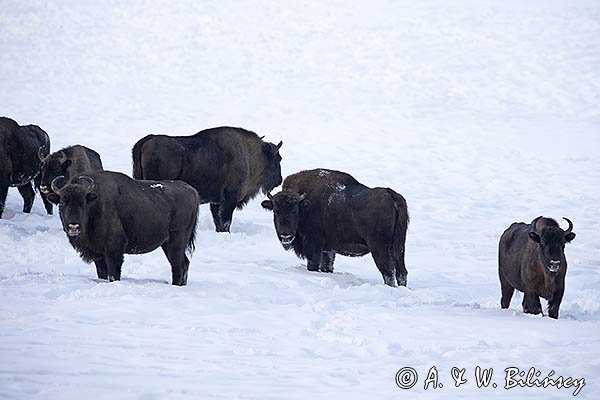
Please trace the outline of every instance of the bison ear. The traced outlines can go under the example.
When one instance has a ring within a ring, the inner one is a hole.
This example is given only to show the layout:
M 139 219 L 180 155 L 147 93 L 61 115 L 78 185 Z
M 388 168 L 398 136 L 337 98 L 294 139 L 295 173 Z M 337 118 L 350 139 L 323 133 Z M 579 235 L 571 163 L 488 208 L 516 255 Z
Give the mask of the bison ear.
M 573 232 L 571 232 L 566 235 L 565 234 L 565 239 L 567 243 L 571 242 L 576 236 L 577 235 Z
M 60 203 L 60 197 L 58 194 L 54 193 L 48 193 L 46 197 L 48 201 L 49 201 L 55 205 Z
M 530 239 L 537 243 L 540 243 L 541 240 L 539 235 L 537 233 L 533 232 L 529 232 L 529 235 Z
M 92 192 L 91 192 L 86 195 L 86 202 L 89 203 L 90 203 L 94 201 L 98 198 L 98 195 L 96 193 Z
M 273 202 L 270 200 L 264 200 L 261 204 L 261 206 L 265 209 L 269 210 L 273 210 Z

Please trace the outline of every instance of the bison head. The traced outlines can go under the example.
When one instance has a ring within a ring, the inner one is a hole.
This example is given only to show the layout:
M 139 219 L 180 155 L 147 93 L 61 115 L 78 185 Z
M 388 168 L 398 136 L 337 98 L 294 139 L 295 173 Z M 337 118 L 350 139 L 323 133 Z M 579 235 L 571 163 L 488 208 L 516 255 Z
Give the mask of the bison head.
M 295 192 L 289 191 L 282 191 L 274 196 L 268 195 L 269 199 L 262 202 L 261 204 L 263 208 L 273 211 L 275 228 L 279 239 L 285 250 L 289 250 L 291 247 L 296 235 L 302 211 L 310 204 L 305 194 L 301 195 Z
M 41 177 L 40 190 L 47 194 L 51 192 L 51 184 L 54 179 L 59 176 L 63 176 L 68 180 L 70 175 L 69 168 L 72 162 L 62 150 L 61 152 L 54 153 L 44 158 L 40 157 L 42 162 L 41 171 Z M 55 197 L 49 199 L 58 204 L 58 199 Z
M 280 165 L 282 158 L 279 152 L 282 145 L 281 140 L 277 145 L 267 142 L 263 142 L 262 146 L 264 155 L 266 162 L 261 178 L 261 185 L 263 193 L 267 194 L 282 183 L 281 166 Z
M 89 205 L 95 201 L 98 197 L 94 191 L 94 182 L 92 178 L 87 176 L 80 176 L 74 179 L 69 183 L 65 184 L 68 180 L 63 176 L 59 176 L 54 179 L 51 184 L 51 189 L 60 196 L 59 210 L 62 225 L 65 232 L 71 237 L 78 237 L 86 228 L 87 214 L 89 209 Z
M 548 271 L 553 274 L 557 273 L 560 269 L 561 265 L 565 265 L 565 256 L 564 252 L 565 244 L 572 241 L 576 235 L 572 230 L 574 225 L 569 219 L 565 218 L 569 226 L 565 232 L 552 220 L 553 224 L 544 226 L 540 229 L 537 228 L 538 221 L 543 217 L 538 217 L 532 222 L 529 234 L 530 239 L 538 244 L 538 249 L 541 262 Z

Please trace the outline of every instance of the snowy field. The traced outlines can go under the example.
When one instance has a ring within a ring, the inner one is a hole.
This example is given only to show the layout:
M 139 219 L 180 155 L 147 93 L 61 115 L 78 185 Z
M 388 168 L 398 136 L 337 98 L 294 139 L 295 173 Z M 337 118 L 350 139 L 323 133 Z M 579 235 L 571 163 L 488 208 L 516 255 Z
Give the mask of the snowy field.
M 271 214 L 260 207 L 261 196 L 235 214 L 231 234 L 215 234 L 208 206 L 201 206 L 197 245 L 187 287 L 170 286 L 170 268 L 161 250 L 142 256 L 126 256 L 122 282 L 109 283 L 96 280 L 95 267 L 83 263 L 67 242 L 57 215 L 46 216 L 38 196 L 32 215 L 21 214 L 22 200 L 11 188 L 0 228 L 0 399 L 482 399 L 570 399 L 576 388 L 504 388 L 507 367 L 536 372 L 586 380 L 576 398 L 600 399 L 600 4 L 596 1 L 330 1 L 324 2 L 282 1 L 42 1 L 0 0 L 0 113 L 24 124 L 38 124 L 50 134 L 53 151 L 78 142 L 99 152 L 107 169 L 131 173 L 131 146 L 148 133 L 191 134 L 206 128 L 229 124 L 253 130 L 273 143 L 283 139 L 283 176 L 316 166 L 346 171 L 368 186 L 389 186 L 406 197 L 411 218 L 407 242 L 408 289 L 385 287 L 371 257 L 337 257 L 334 274 L 310 273 L 295 255 L 284 251 L 275 236 Z M 577 237 L 566 249 L 570 269 L 559 319 L 522 314 L 520 294 L 515 296 L 509 310 L 500 310 L 496 247 L 501 234 L 513 221 L 529 221 L 540 215 L 572 219 Z M 418 384 L 402 390 L 395 383 L 396 372 L 410 366 L 418 373 Z M 477 388 L 474 375 L 477 366 L 495 371 L 489 387 Z M 426 376 L 434 365 L 443 387 L 423 389 Z M 451 368 L 465 368 L 466 383 L 455 388 Z

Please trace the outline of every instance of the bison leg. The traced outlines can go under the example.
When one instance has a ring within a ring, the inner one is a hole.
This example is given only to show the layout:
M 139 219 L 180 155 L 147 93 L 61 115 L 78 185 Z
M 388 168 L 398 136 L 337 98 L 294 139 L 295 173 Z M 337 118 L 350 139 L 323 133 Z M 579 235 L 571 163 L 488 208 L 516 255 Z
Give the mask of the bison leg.
M 189 260 L 185 254 L 185 242 L 183 245 L 175 244 L 172 240 L 165 243 L 161 246 L 171 266 L 172 272 L 172 285 L 183 286 L 187 284 L 188 271 L 189 267 Z
M 35 196 L 35 193 L 32 186 L 31 181 L 26 184 L 18 187 L 19 192 L 23 198 L 24 202 L 23 211 L 25 213 L 30 213 L 32 208 Z
M 564 289 L 556 291 L 550 300 L 549 305 L 548 314 L 551 318 L 558 319 L 559 312 L 559 308 L 563 297 L 564 291 Z
M 230 227 L 232 219 L 232 215 L 235 208 L 235 204 L 226 202 L 221 204 L 211 203 L 210 205 L 211 211 L 213 218 L 215 224 L 216 232 L 230 232 Z
M 522 305 L 523 305 L 523 309 L 524 313 L 534 314 L 538 314 L 542 313 L 542 309 L 539 297 L 534 293 L 525 293 Z
M 2 183 L 0 183 L 0 218 L 1 218 L 3 213 L 7 196 L 8 190 L 8 184 Z
M 499 273 L 501 288 L 501 294 L 502 292 L 501 301 L 501 308 L 506 310 L 509 306 L 514 292 L 514 288 L 508 281 L 502 272 Z
M 237 205 L 237 195 L 232 193 L 226 193 L 222 202 L 219 207 L 219 214 L 221 225 L 222 230 L 217 229 L 218 232 L 229 232 L 233 213 Z
M 405 265 L 404 258 L 404 254 L 402 254 L 402 256 L 397 260 L 396 264 L 395 273 L 398 286 L 406 286 L 407 284 L 407 271 Z
M 108 279 L 108 271 L 106 261 L 103 259 L 96 259 L 98 260 L 94 260 L 95 266 L 96 266 L 97 276 L 99 279 Z
M 210 203 L 210 209 L 216 229 L 217 232 L 222 232 L 223 230 L 219 212 L 220 204 L 216 203 Z
M 319 268 L 321 272 L 330 273 L 332 273 L 334 270 L 335 252 L 331 251 L 323 251 L 321 257 L 321 261 L 320 266 Z
M 392 287 L 396 287 L 396 281 L 394 264 L 387 249 L 381 249 L 377 248 L 372 250 L 372 255 L 377 267 L 382 275 L 385 284 Z
M 40 188 L 41 180 L 41 174 L 37 174 L 39 175 L 34 179 L 34 185 L 40 194 L 41 197 L 45 208 L 48 215 L 52 215 L 53 213 L 53 204 L 50 202 L 46 193 L 41 192 Z
M 109 282 L 116 281 L 120 281 L 122 266 L 124 259 L 125 245 L 116 245 L 118 246 L 113 246 L 106 251 L 104 259 L 107 267 L 107 275 Z

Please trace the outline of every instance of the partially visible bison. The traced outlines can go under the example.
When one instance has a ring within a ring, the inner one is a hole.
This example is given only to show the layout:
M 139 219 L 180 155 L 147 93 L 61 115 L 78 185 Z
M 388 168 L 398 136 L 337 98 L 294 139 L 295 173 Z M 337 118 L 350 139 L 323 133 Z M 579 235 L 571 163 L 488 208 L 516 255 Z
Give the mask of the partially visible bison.
M 508 308 L 515 288 L 524 293 L 522 305 L 524 313 L 538 314 L 542 313 L 540 296 L 548 300 L 548 315 L 553 318 L 558 318 L 560 305 L 564 293 L 567 268 L 567 260 L 564 252 L 565 244 L 571 242 L 577 235 L 572 231 L 573 223 L 565 217 L 569 227 L 566 231 L 562 230 L 554 219 L 539 217 L 533 220 L 531 224 L 521 223 L 514 223 L 502 234 L 499 244 L 499 276 L 502 294 L 500 306 L 504 309 Z
M 201 204 L 210 203 L 210 208 L 217 232 L 229 232 L 234 208 L 240 209 L 261 191 L 266 194 L 281 184 L 281 157 L 279 153 L 282 143 L 276 144 L 265 142 L 253 132 L 240 128 L 220 127 L 201 131 L 191 136 L 148 135 L 137 142 L 132 149 L 133 163 L 133 176 L 137 179 L 163 180 L 168 179 L 185 181 L 196 189 L 199 193 Z
M 273 211 L 275 228 L 279 239 L 285 250 L 293 249 L 299 257 L 307 259 L 307 269 L 311 271 L 332 272 L 336 253 L 347 256 L 361 256 L 371 252 L 374 260 L 386 284 L 390 286 L 407 286 L 407 271 L 405 265 L 405 241 L 409 219 L 406 202 L 403 196 L 388 188 L 370 188 L 360 183 L 349 174 L 333 170 L 317 169 L 300 172 L 287 177 L 283 183 L 283 190 L 261 203 L 264 208 Z
M 24 201 L 23 212 L 29 213 L 32 208 L 35 196 L 34 186 L 39 190 L 40 182 L 40 168 L 41 164 L 40 157 L 47 156 L 50 150 L 50 140 L 47 134 L 39 126 L 33 125 L 19 126 L 17 122 L 7 117 L 0 117 L 0 218 L 2 217 L 9 187 L 17 187 Z M 48 214 L 52 214 L 52 205 L 42 192 L 41 196 Z
M 124 254 L 140 254 L 150 252 L 161 246 L 171 266 L 173 285 L 185 285 L 188 277 L 189 260 L 186 256 L 186 250 L 189 254 L 193 253 L 199 202 L 198 194 L 192 187 L 182 181 L 146 181 L 134 180 L 121 173 L 106 171 L 91 171 L 83 175 L 75 176 L 68 181 L 62 176 L 54 179 L 51 185 L 53 191 L 60 196 L 59 212 L 63 228 L 71 244 L 86 262 L 94 261 L 99 279 L 120 280 Z
M 42 157 L 40 190 L 48 195 L 49 200 L 57 204 L 59 200 L 51 190 L 51 183 L 57 176 L 64 176 L 67 180 L 72 176 L 79 175 L 89 171 L 99 170 L 103 170 L 102 162 L 98 153 L 93 150 L 81 145 L 75 145 L 64 148 L 45 157 Z

